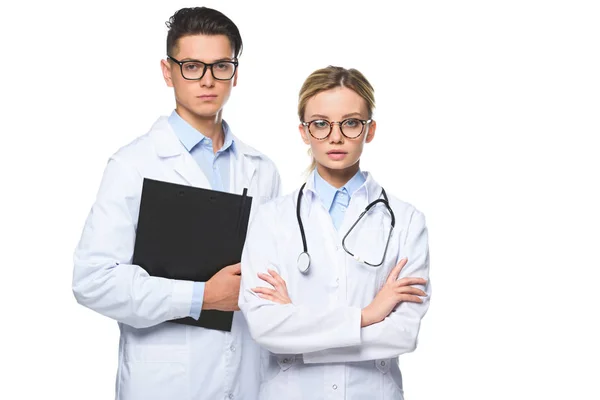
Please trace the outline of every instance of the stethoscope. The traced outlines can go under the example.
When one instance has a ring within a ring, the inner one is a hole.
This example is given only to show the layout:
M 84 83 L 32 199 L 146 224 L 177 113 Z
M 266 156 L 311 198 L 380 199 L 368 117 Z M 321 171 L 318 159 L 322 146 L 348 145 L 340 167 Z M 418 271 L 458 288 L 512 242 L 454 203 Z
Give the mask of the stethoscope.
M 381 195 L 384 197 L 376 200 L 367 205 L 365 209 L 344 236 L 342 240 L 342 245 L 347 254 L 348 254 L 358 261 L 373 267 L 377 267 L 383 264 L 388 247 L 395 224 L 395 217 L 388 200 L 385 190 L 382 188 Z M 386 207 L 390 214 L 391 218 L 391 222 L 390 229 L 381 261 L 377 264 L 372 264 L 362 259 L 361 257 L 354 254 L 347 249 L 345 245 L 345 241 L 349 234 L 368 211 L 378 203 L 382 203 Z M 298 256 L 297 264 L 299 271 L 306 275 L 310 267 L 311 259 L 307 247 L 307 243 L 304 229 L 300 214 L 301 202 L 303 194 L 303 190 L 306 184 L 305 182 L 300 189 L 297 200 L 297 218 L 303 244 L 303 252 Z

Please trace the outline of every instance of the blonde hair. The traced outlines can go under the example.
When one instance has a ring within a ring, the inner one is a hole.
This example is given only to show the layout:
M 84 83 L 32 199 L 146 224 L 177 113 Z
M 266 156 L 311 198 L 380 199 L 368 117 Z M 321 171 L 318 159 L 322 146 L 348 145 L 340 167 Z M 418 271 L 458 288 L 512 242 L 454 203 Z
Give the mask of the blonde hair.
M 304 114 L 308 101 L 319 93 L 339 87 L 345 87 L 351 89 L 363 98 L 366 102 L 369 120 L 371 118 L 375 107 L 374 89 L 369 82 L 361 72 L 355 69 L 346 69 L 341 67 L 329 66 L 328 67 L 317 70 L 310 74 L 304 82 L 299 93 L 298 114 L 300 121 L 304 122 Z M 316 166 L 316 161 L 313 157 L 307 172 L 312 171 Z M 309 148 L 309 155 L 311 153 Z

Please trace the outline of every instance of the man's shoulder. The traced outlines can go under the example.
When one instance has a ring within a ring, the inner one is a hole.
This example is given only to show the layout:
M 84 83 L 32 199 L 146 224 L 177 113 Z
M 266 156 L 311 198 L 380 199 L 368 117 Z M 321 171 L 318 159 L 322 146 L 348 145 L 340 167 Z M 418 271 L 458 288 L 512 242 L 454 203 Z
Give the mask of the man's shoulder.
M 146 132 L 138 136 L 118 149 L 112 154 L 111 158 L 125 162 L 132 163 L 136 163 L 141 160 L 147 161 L 150 158 L 156 157 L 157 151 L 157 145 L 154 139 L 157 130 L 163 129 L 166 122 L 166 117 L 160 117 Z

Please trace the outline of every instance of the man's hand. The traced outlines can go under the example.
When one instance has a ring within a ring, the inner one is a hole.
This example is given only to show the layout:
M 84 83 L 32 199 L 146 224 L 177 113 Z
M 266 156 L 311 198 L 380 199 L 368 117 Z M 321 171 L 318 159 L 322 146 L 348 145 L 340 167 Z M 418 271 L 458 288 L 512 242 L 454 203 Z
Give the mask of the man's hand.
M 252 291 L 258 294 L 261 298 L 273 301 L 274 303 L 285 304 L 291 303 L 287 290 L 286 282 L 283 279 L 275 270 L 268 269 L 269 274 L 258 273 L 258 277 L 262 280 L 272 285 L 275 289 L 265 288 L 263 287 L 253 288 Z
M 233 311 L 239 311 L 238 302 L 241 278 L 241 264 L 237 263 L 223 268 L 210 279 L 206 282 L 205 286 L 202 310 L 208 310 Z
M 368 326 L 379 322 L 385 319 L 400 302 L 409 302 L 422 303 L 422 299 L 418 296 L 426 296 L 426 293 L 419 289 L 410 285 L 422 285 L 426 284 L 426 280 L 421 278 L 405 278 L 397 280 L 402 269 L 407 263 L 407 259 L 405 258 L 398 263 L 390 273 L 384 285 L 370 304 L 362 310 L 361 317 L 361 327 Z

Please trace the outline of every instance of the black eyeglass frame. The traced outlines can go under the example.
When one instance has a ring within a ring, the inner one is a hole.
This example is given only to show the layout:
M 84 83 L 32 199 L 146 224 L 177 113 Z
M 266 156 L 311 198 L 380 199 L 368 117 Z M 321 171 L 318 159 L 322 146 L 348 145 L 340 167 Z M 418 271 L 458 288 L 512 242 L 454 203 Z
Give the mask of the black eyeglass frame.
M 171 56 L 167 56 L 168 59 L 179 65 L 182 77 L 187 80 L 201 80 L 205 76 L 207 69 L 210 69 L 212 75 L 215 80 L 226 81 L 233 79 L 239 63 L 237 59 L 231 60 L 222 60 L 212 63 L 206 63 L 202 61 L 196 60 L 179 61 Z M 199 78 L 187 78 L 183 71 L 183 65 L 187 63 L 200 63 L 204 65 L 203 72 Z M 234 68 L 231 77 L 226 79 L 218 78 L 214 75 L 213 66 L 217 64 L 221 64 L 223 63 L 228 63 L 233 64 Z

